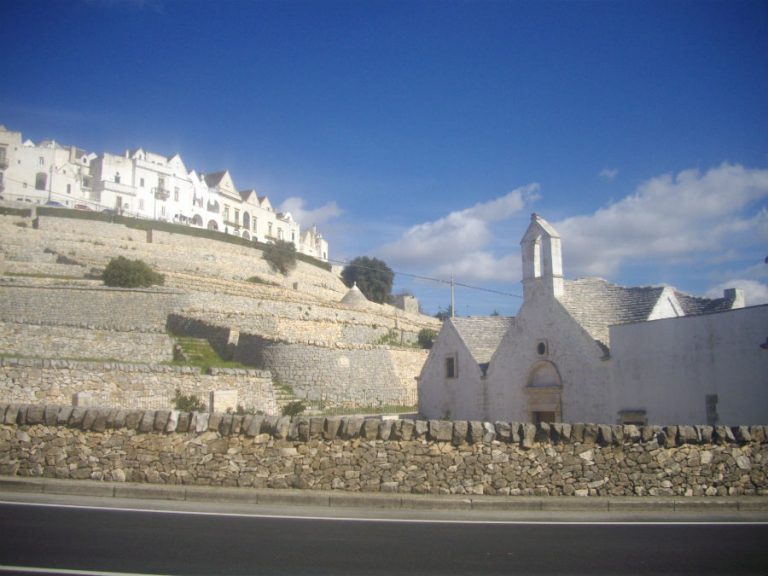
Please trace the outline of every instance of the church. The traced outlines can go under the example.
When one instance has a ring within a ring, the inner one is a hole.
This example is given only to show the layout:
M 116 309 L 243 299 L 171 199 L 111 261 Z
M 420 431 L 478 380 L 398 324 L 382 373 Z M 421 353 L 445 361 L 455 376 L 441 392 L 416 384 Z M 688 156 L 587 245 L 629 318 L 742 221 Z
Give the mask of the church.
M 621 287 L 599 278 L 568 280 L 563 275 L 561 239 L 554 227 L 535 213 L 521 242 L 524 299 L 516 317 L 456 317 L 445 321 L 418 379 L 419 413 L 426 418 L 493 421 L 649 424 L 759 425 L 768 423 L 768 306 L 746 307 L 741 290 L 726 289 L 721 299 L 694 298 L 669 287 Z

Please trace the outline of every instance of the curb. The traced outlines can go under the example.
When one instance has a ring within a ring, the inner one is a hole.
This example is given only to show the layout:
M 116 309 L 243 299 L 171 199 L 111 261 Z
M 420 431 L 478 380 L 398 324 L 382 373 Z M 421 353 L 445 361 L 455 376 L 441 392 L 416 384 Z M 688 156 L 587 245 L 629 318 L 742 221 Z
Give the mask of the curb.
M 233 503 L 257 505 L 311 506 L 327 508 L 350 508 L 458 511 L 465 510 L 512 512 L 756 512 L 768 512 L 768 497 L 755 496 L 733 497 L 553 497 L 518 497 L 435 495 L 360 493 L 281 489 L 261 489 L 129 483 L 111 483 L 86 480 L 63 480 L 47 478 L 6 477 L 0 477 L 0 493 L 5 492 L 70 495 L 111 498 Z

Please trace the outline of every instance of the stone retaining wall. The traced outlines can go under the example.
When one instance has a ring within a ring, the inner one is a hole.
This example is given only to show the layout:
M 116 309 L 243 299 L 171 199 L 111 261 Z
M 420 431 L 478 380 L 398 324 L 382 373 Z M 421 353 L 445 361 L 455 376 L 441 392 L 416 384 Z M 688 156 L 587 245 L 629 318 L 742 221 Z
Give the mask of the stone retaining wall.
M 531 424 L 363 419 L 359 418 L 289 418 L 161 411 L 104 410 L 48 406 L 0 405 L 0 475 L 31 476 L 172 484 L 443 494 L 626 496 L 721 496 L 768 495 L 768 446 L 765 427 L 645 427 L 584 424 Z
M 198 368 L 152 364 L 141 365 L 133 364 L 11 358 L 0 358 L 0 399 L 4 402 L 61 404 L 70 405 L 75 394 L 88 395 L 94 405 L 135 409 L 169 409 L 173 407 L 175 390 L 187 395 L 195 395 L 207 405 L 210 391 L 237 391 L 236 403 L 246 408 L 269 413 L 278 412 L 271 374 L 267 371 L 252 370 L 218 369 L 204 375 Z
M 70 326 L 121 331 L 164 332 L 168 314 L 180 308 L 185 303 L 185 296 L 176 290 L 156 288 L 152 289 L 130 289 L 99 287 L 70 286 L 13 285 L 0 283 L 0 321 L 22 324 L 33 324 L 51 326 Z
M 172 360 L 174 341 L 167 334 L 158 332 L 125 332 L 110 330 L 81 328 L 70 326 L 46 326 L 0 322 L 0 350 L 5 355 L 13 355 L 42 358 L 71 359 L 96 359 L 126 362 L 135 362 L 138 358 L 148 363 L 160 363 Z

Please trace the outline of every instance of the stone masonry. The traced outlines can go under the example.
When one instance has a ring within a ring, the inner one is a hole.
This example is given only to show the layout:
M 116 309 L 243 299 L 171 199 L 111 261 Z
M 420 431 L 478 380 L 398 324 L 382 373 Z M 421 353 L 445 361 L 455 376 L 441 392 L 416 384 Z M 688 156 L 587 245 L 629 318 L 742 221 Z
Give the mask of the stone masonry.
M 8 476 L 67 478 L 99 481 L 271 488 L 414 493 L 562 496 L 721 496 L 768 495 L 768 429 L 764 426 L 738 427 L 679 426 L 656 427 L 616 426 L 585 424 L 524 424 L 505 422 L 383 420 L 376 418 L 317 418 L 197 413 L 0 404 L 0 474 Z

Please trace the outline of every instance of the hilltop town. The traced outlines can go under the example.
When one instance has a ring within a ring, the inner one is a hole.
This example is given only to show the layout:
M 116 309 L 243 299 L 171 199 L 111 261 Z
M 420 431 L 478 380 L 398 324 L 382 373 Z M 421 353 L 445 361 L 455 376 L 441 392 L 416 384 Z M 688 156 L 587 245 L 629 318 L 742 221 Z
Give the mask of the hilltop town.
M 401 298 L 402 308 L 369 302 L 357 288 L 347 289 L 337 269 L 327 263 L 327 242 L 308 244 L 303 239 L 320 237 L 313 231 L 299 235 L 299 224 L 266 208 L 274 223 L 266 222 L 250 203 L 257 196 L 245 193 L 241 204 L 223 204 L 221 212 L 209 212 L 210 224 L 201 230 L 193 221 L 154 221 L 128 209 L 142 207 L 139 191 L 129 203 L 126 192 L 121 199 L 122 211 L 96 212 L 79 206 L 85 199 L 85 169 L 89 163 L 95 174 L 104 174 L 111 157 L 93 158 L 52 144 L 22 147 L 24 153 L 46 151 L 69 158 L 63 167 L 44 172 L 53 177 L 37 191 L 58 199 L 68 174 L 71 193 L 70 208 L 43 201 L 45 196 L 19 198 L 9 193 L 11 168 L 6 168 L 0 222 L 0 350 L 0 387 L 5 401 L 129 407 L 139 409 L 170 409 L 177 394 L 200 399 L 207 409 L 278 413 L 283 406 L 299 400 L 316 410 L 404 407 L 413 410 L 416 404 L 416 379 L 427 353 L 416 344 L 420 330 L 439 328 L 439 320 L 419 314 L 415 298 Z M 116 256 L 143 261 L 165 276 L 164 286 L 145 289 L 108 288 L 100 281 L 101 270 Z M 299 238 L 297 267 L 286 275 L 274 270 L 263 257 L 264 241 Z M 196 340 L 206 343 L 234 367 L 198 367 L 185 362 L 184 344 Z M 149 167 L 151 156 L 142 151 L 120 160 L 133 167 L 121 173 L 120 180 L 154 169 L 157 175 L 182 164 L 178 156 Z M 202 197 L 204 207 L 232 183 L 228 174 L 196 180 L 180 169 L 175 176 L 167 175 L 166 188 L 186 183 L 215 182 Z M 90 197 L 105 198 L 124 184 L 110 179 L 91 180 Z M 161 201 L 164 215 L 171 214 L 175 194 Z M 71 174 L 72 159 L 82 162 L 80 173 Z M 6 167 L 14 161 L 8 147 L 3 158 Z M 260 198 L 261 210 L 268 206 L 268 199 Z

